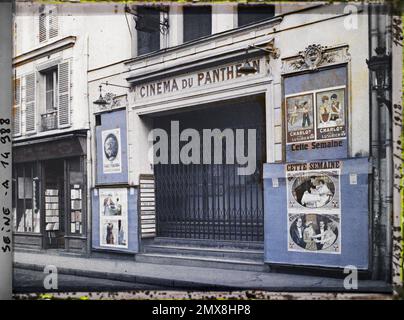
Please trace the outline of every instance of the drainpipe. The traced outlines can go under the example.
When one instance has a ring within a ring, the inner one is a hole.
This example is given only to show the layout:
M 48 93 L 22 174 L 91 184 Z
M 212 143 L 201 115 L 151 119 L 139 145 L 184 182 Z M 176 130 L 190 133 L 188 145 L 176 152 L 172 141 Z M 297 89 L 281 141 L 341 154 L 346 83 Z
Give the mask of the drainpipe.
M 86 60 L 87 66 L 86 70 L 87 88 L 87 103 L 88 121 L 87 142 L 87 254 L 88 258 L 91 254 L 92 240 L 92 203 L 91 199 L 92 199 L 91 189 L 93 178 L 93 163 L 92 150 L 93 152 L 92 143 L 92 136 L 90 99 L 89 94 L 88 74 L 89 68 L 89 36 L 87 32 L 86 39 Z
M 392 241 L 393 183 L 392 128 L 392 118 L 387 105 L 377 99 L 375 91 L 371 90 L 371 124 L 373 172 L 373 224 L 374 228 L 373 233 L 373 249 L 374 247 L 373 276 L 374 279 L 382 279 L 390 283 L 391 277 Z M 391 50 L 391 43 L 389 36 L 388 30 L 391 23 L 391 16 L 387 6 L 383 5 L 378 5 L 374 6 L 370 5 L 369 27 L 370 37 L 370 44 L 369 57 L 373 55 L 376 47 L 385 47 L 388 54 Z M 386 100 L 391 100 L 391 94 L 386 92 L 384 93 Z
M 390 282 L 391 280 L 392 243 L 393 211 L 393 169 L 392 126 L 392 115 L 387 109 L 392 107 L 385 105 L 384 108 L 386 115 L 386 195 L 385 199 L 386 217 L 386 249 L 387 247 L 385 266 L 386 264 L 386 282 Z M 392 43 L 391 42 L 391 23 L 391 9 L 389 6 L 388 11 L 385 17 L 386 21 L 386 43 L 387 53 L 391 54 Z M 392 101 L 391 90 L 391 82 L 387 93 L 386 94 L 387 101 Z M 389 70 L 390 74 L 391 76 L 391 70 Z
M 380 151 L 379 128 L 379 113 L 380 111 L 376 104 L 375 94 L 372 89 L 372 81 L 371 74 L 369 74 L 369 85 L 370 91 L 369 95 L 370 103 L 371 119 L 370 123 L 371 129 L 371 144 L 372 166 L 372 226 L 372 232 L 371 236 L 372 242 L 372 274 L 374 279 L 377 279 L 380 268 L 380 255 L 381 255 L 378 236 L 380 227 L 380 214 L 381 210 L 380 191 L 380 175 L 379 171 L 380 167 Z M 376 46 L 377 46 L 378 22 L 377 8 L 369 4 L 369 11 L 368 15 L 369 23 L 369 58 L 371 57 Z

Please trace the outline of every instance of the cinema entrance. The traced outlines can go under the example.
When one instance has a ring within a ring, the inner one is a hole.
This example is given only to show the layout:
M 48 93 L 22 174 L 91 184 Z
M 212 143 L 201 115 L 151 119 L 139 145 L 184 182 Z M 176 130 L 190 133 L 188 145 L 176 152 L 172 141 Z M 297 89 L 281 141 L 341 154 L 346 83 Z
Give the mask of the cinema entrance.
M 189 152 L 186 146 L 190 140 L 180 139 L 173 130 L 177 122 L 180 135 L 188 128 L 199 135 L 199 155 L 192 159 L 200 158 L 200 163 L 183 163 L 181 156 L 178 162 L 170 156 L 167 163 L 154 164 L 156 203 L 156 225 L 157 237 L 210 240 L 215 241 L 231 241 L 262 242 L 264 237 L 263 189 L 262 180 L 262 167 L 266 157 L 265 150 L 265 97 L 258 95 L 249 97 L 190 108 L 180 112 L 160 114 L 153 117 L 154 128 L 164 129 L 169 136 L 168 154 L 172 155 L 172 150 L 175 146 L 173 139 L 179 140 L 179 155 Z M 207 132 L 211 132 L 211 144 L 207 143 Z M 250 169 L 248 173 L 240 171 L 248 165 Z M 221 152 L 220 157 L 215 156 L 214 152 Z

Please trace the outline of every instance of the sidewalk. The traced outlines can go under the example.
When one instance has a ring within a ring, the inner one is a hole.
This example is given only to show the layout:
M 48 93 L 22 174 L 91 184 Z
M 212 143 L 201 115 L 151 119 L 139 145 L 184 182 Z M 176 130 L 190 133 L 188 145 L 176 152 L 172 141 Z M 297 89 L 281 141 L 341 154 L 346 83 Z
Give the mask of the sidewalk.
M 175 289 L 200 290 L 254 290 L 304 292 L 347 292 L 344 288 L 342 279 L 313 276 L 263 272 L 255 272 L 182 266 L 150 264 L 137 262 L 129 260 L 115 260 L 100 258 L 68 256 L 40 253 L 14 252 L 14 267 L 43 271 L 45 265 L 53 265 L 57 267 L 59 273 L 73 275 L 124 281 L 167 287 Z M 375 293 L 391 293 L 391 288 L 382 281 L 360 280 L 356 292 Z

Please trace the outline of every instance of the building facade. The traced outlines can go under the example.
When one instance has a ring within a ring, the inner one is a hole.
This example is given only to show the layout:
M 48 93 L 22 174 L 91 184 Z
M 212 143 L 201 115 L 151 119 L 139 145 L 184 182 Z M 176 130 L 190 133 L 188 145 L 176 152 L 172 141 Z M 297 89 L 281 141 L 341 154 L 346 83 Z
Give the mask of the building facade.
M 370 278 L 387 280 L 391 278 L 391 249 L 392 207 L 385 201 L 389 196 L 389 156 L 382 141 L 389 140 L 388 108 L 375 108 L 376 99 L 367 62 L 377 47 L 384 47 L 391 53 L 391 12 L 373 12 L 374 8 L 364 5 L 272 4 L 248 5 L 230 4 L 107 6 L 58 6 L 59 15 L 56 21 L 47 5 L 44 16 L 17 17 L 18 26 L 38 28 L 38 43 L 16 42 L 15 179 L 16 245 L 40 248 L 55 248 L 114 257 L 116 253 L 134 256 L 135 261 L 206 266 L 248 270 L 267 270 L 281 268 L 340 271 L 351 264 Z M 375 123 L 379 123 L 385 132 L 376 138 Z

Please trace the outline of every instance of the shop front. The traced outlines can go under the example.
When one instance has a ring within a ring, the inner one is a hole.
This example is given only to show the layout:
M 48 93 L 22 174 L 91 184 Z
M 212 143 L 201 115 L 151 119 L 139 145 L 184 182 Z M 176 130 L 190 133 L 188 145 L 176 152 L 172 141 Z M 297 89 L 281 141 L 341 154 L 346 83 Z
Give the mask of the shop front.
M 16 248 L 36 250 L 47 249 L 56 249 L 85 254 L 87 246 L 86 215 L 87 217 L 86 174 L 86 131 L 77 133 L 33 140 L 26 142 L 15 142 L 13 150 L 14 163 L 13 172 L 13 201 L 14 241 Z
M 269 73 L 269 59 L 258 49 L 251 50 L 247 56 L 255 71 L 252 75 L 241 72 L 246 58 L 244 49 L 238 49 L 221 55 L 219 60 L 213 54 L 197 61 L 183 61 L 175 67 L 129 76 L 127 80 L 133 90 L 134 103 L 128 107 L 128 123 L 129 159 L 137 159 L 131 162 L 130 179 L 139 183 L 138 194 L 139 250 L 135 260 L 150 263 L 173 263 L 253 270 L 265 270 L 264 259 L 264 205 L 263 166 L 268 158 L 268 120 L 271 107 L 271 77 Z M 273 158 L 273 149 L 269 153 Z M 149 165 L 140 165 L 143 161 Z M 148 152 L 137 152 L 141 149 Z

